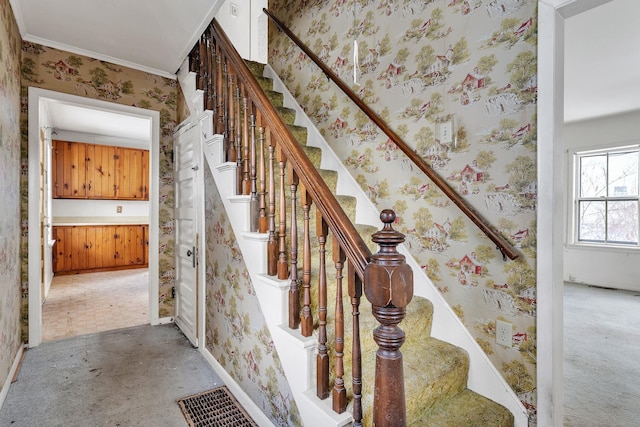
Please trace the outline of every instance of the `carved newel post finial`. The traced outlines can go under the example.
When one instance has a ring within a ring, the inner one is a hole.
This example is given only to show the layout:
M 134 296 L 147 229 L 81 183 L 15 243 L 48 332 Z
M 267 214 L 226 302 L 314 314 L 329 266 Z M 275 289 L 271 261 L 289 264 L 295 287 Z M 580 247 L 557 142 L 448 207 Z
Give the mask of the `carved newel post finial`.
M 406 307 L 413 297 L 413 274 L 410 266 L 406 264 L 404 256 L 397 251 L 397 245 L 404 241 L 404 235 L 393 229 L 391 224 L 395 221 L 396 213 L 389 209 L 381 211 L 380 218 L 384 225 L 383 229 L 373 234 L 372 240 L 379 245 L 379 251 L 372 256 L 371 262 L 366 268 L 364 274 L 364 288 L 367 299 L 371 302 L 373 314 L 380 323 L 373 333 L 374 340 L 379 346 L 376 355 L 373 425 L 377 427 L 406 426 L 406 411 L 402 354 L 399 350 L 405 339 L 405 333 L 397 326 L 406 316 Z

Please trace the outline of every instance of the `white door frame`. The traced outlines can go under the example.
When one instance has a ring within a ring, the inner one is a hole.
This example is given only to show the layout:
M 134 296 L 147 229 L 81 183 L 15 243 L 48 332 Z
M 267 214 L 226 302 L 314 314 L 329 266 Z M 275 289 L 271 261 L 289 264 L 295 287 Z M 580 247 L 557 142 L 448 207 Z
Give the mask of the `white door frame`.
M 159 157 L 160 135 L 160 112 L 57 92 L 33 87 L 28 87 L 29 114 L 28 119 L 28 192 L 29 196 L 28 209 L 28 273 L 29 307 L 28 311 L 29 333 L 29 347 L 38 346 L 42 340 L 42 308 L 43 296 L 41 290 L 42 275 L 40 265 L 41 238 L 39 213 L 41 208 L 39 199 L 40 151 L 39 133 L 40 129 L 40 117 L 39 106 L 41 101 L 51 100 L 73 104 L 83 107 L 116 112 L 149 119 L 151 127 L 150 165 L 149 202 L 149 318 L 151 325 L 159 324 L 158 290 L 159 286 L 158 268 L 159 228 L 158 224 L 159 204 Z
M 537 134 L 538 148 L 537 153 L 538 175 L 537 248 L 537 298 L 538 302 L 537 325 L 537 424 L 541 426 L 563 426 L 563 395 L 563 263 L 564 220 L 563 206 L 566 189 L 564 178 L 566 165 L 562 138 L 564 99 L 564 24 L 566 19 L 608 2 L 612 0 L 538 0 L 538 115 Z

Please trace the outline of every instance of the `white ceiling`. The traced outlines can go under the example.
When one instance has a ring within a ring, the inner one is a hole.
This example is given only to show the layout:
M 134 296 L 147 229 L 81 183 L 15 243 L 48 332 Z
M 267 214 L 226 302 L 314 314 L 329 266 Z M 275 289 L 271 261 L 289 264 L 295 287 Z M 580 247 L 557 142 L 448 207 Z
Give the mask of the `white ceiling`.
M 96 0 L 10 0 L 24 40 L 34 42 L 168 77 L 175 77 L 175 73 L 201 33 L 221 7 L 225 0 L 192 0 L 186 1 L 164 0 L 111 0 L 107 3 Z M 640 0 L 614 0 L 565 21 L 565 121 L 573 121 L 640 109 L 640 82 Z M 56 104 L 50 110 L 54 127 L 81 132 L 113 135 L 116 128 L 130 129 L 132 133 L 121 136 L 139 140 L 139 130 L 147 124 L 134 125 L 120 122 L 122 115 L 96 111 L 81 113 L 76 108 L 60 107 Z M 94 123 L 81 122 L 80 117 L 85 117 Z
M 184 59 L 222 4 L 224 0 L 190 0 L 186 1 L 168 0 L 110 0 L 106 2 L 99 0 L 10 0 L 23 39 L 72 52 L 169 77 L 173 77 Z
M 139 117 L 108 110 L 91 108 L 79 105 L 47 99 L 43 101 L 40 102 L 45 102 L 48 114 L 49 124 L 56 129 L 96 135 L 104 135 L 119 138 L 151 142 L 151 120 L 147 117 Z
M 565 121 L 574 121 L 625 112 L 640 109 L 640 0 L 614 0 L 565 20 Z

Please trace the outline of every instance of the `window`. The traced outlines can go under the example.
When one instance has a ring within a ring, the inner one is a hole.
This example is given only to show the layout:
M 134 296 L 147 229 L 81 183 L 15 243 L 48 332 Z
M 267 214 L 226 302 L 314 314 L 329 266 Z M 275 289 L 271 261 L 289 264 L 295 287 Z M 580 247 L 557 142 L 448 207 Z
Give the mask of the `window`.
M 639 225 L 640 221 L 639 210 L 639 146 L 632 146 L 597 151 L 579 152 L 575 154 L 576 183 L 575 190 L 575 220 L 576 242 L 583 243 L 638 246 Z

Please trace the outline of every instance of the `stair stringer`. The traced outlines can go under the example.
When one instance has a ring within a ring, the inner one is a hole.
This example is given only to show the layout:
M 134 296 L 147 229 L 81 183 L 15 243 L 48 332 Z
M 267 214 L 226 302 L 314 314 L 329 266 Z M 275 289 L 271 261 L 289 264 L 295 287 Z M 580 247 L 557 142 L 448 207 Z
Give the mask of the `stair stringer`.
M 279 280 L 266 275 L 267 234 L 249 232 L 250 196 L 236 196 L 232 190 L 235 186 L 236 172 L 236 163 L 224 162 L 223 151 L 223 138 L 220 134 L 206 140 L 203 148 L 204 156 L 212 174 L 243 257 L 252 261 L 245 264 L 251 279 L 264 316 L 292 393 L 305 426 L 317 427 L 344 426 L 352 421 L 351 413 L 335 414 L 330 407 L 330 401 L 321 401 L 315 397 L 313 378 L 315 374 L 315 359 L 317 342 L 314 337 L 303 337 L 298 330 L 288 329 L 288 302 L 289 280 Z
M 508 408 L 514 416 L 514 427 L 528 427 L 527 411 L 520 400 L 453 310 L 420 266 L 407 247 L 402 244 L 397 248 L 406 258 L 406 262 L 411 266 L 414 276 L 414 294 L 430 300 L 434 307 L 431 336 L 450 343 L 466 350 L 469 356 L 469 374 L 467 382 L 468 388 Z M 295 124 L 307 128 L 307 145 L 317 147 L 322 150 L 321 168 L 338 171 L 337 194 L 346 194 L 356 197 L 356 223 L 380 227 L 379 211 L 323 137 L 269 64 L 265 65 L 263 76 L 273 80 L 273 90 L 284 94 L 284 106 L 296 111 Z

